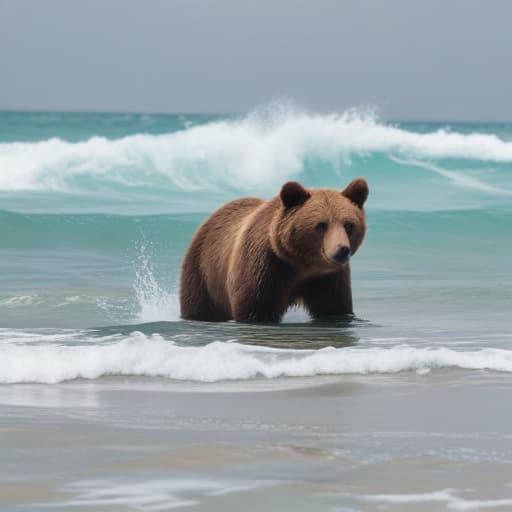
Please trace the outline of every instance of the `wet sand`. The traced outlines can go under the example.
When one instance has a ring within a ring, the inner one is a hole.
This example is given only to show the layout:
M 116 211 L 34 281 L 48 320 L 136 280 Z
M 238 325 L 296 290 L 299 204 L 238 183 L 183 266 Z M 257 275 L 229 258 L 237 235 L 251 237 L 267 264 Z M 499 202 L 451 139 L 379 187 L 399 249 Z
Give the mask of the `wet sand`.
M 152 379 L 105 378 L 94 381 L 76 381 L 55 385 L 20 385 L 0 386 L 0 509 L 14 511 L 79 510 L 83 511 L 172 510 L 318 510 L 341 511 L 403 510 L 512 510 L 512 410 L 509 405 L 512 383 L 507 375 L 449 370 L 420 375 L 408 373 L 391 376 L 349 376 L 329 378 L 265 380 L 210 384 L 177 383 Z

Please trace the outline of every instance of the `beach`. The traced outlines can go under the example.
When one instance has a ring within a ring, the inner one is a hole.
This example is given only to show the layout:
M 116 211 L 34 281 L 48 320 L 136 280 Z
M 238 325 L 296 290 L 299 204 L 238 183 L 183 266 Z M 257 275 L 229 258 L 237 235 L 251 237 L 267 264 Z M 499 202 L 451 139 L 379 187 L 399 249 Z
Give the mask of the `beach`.
M 506 375 L 476 375 L 463 371 L 439 371 L 434 383 L 430 377 L 407 374 L 388 376 L 326 377 L 313 383 L 308 379 L 289 379 L 278 383 L 259 380 L 245 384 L 225 383 L 207 386 L 189 383 L 171 383 L 163 379 L 127 379 L 116 377 L 46 386 L 23 384 L 0 389 L 2 508 L 25 511 L 28 503 L 37 510 L 168 510 L 185 507 L 190 510 L 282 509 L 313 510 L 508 510 L 512 505 L 512 491 L 510 478 L 512 413 L 507 406 L 511 383 Z

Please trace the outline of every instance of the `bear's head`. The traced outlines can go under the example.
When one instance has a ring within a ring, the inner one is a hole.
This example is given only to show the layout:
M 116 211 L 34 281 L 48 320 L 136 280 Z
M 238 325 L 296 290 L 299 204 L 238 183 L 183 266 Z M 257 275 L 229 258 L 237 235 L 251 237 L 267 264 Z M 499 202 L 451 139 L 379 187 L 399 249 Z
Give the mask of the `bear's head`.
M 291 181 L 284 184 L 277 199 L 279 206 L 273 218 L 270 228 L 272 248 L 278 256 L 306 274 L 327 273 L 336 271 L 346 264 L 362 243 L 366 230 L 366 219 L 363 207 L 368 195 L 368 184 L 363 178 L 356 178 L 342 191 L 327 189 L 306 189 L 297 182 Z

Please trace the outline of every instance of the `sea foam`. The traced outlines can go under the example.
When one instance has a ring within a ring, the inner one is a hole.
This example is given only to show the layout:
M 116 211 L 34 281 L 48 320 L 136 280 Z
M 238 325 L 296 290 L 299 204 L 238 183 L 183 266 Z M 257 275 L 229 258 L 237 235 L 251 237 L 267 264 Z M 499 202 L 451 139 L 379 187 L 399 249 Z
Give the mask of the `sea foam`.
M 398 506 L 403 505 L 415 505 L 420 506 L 427 503 L 437 503 L 441 506 L 445 506 L 447 510 L 464 511 L 469 511 L 485 509 L 496 509 L 505 510 L 512 507 L 512 498 L 496 499 L 468 499 L 458 496 L 454 489 L 444 489 L 427 493 L 409 494 L 387 494 L 359 496 L 361 500 Z M 468 492 L 468 488 L 461 492 Z
M 147 336 L 139 332 L 134 332 L 128 336 L 115 335 L 104 338 L 95 338 L 93 343 L 62 345 L 62 333 L 54 343 L 42 344 L 40 336 L 36 343 L 23 344 L 19 335 L 15 343 L 6 342 L 0 343 L 0 383 L 19 383 L 23 382 L 54 383 L 78 378 L 91 379 L 112 375 L 161 377 L 171 379 L 204 382 L 213 382 L 225 380 L 242 380 L 258 378 L 303 377 L 326 375 L 390 373 L 413 371 L 423 374 L 435 369 L 450 368 L 512 372 L 512 351 L 490 348 L 471 351 L 458 351 L 447 348 L 420 348 L 404 345 L 387 348 L 336 348 L 329 347 L 317 350 L 294 350 L 242 345 L 235 342 L 215 342 L 202 346 L 184 346 L 165 339 L 158 335 Z
M 328 163 L 335 170 L 348 163 L 353 156 L 380 153 L 402 158 L 423 159 L 461 159 L 500 163 L 512 162 L 512 143 L 493 134 L 479 133 L 462 133 L 441 129 L 425 133 L 413 132 L 401 127 L 380 122 L 371 116 L 353 112 L 327 115 L 309 114 L 294 110 L 278 109 L 274 115 L 251 114 L 243 118 L 213 122 L 162 135 L 137 134 L 113 140 L 102 137 L 94 137 L 81 142 L 70 142 L 57 138 L 36 142 L 0 143 L 0 191 L 56 191 L 77 192 L 81 191 L 149 187 L 193 191 L 204 190 L 213 191 L 272 190 L 287 179 L 301 177 L 309 159 Z

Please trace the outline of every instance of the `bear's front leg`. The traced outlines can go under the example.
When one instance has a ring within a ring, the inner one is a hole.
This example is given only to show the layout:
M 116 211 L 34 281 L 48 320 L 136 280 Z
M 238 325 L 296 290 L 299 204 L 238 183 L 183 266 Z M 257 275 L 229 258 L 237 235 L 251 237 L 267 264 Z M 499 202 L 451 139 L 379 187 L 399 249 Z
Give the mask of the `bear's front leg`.
M 255 290 L 244 289 L 239 291 L 234 298 L 232 308 L 232 313 L 235 320 L 239 322 L 250 323 L 279 323 L 288 308 L 288 304 L 278 290 L 265 294 L 268 298 L 266 299 L 262 296 L 255 293 Z
M 353 314 L 353 310 L 350 275 L 350 269 L 348 265 L 342 269 L 335 273 L 313 278 L 312 278 L 305 283 L 302 291 L 302 299 L 305 307 L 313 318 L 318 319 Z
M 251 323 L 278 323 L 290 305 L 290 290 L 294 272 L 290 266 L 277 258 L 274 254 L 269 252 L 262 257 L 252 260 L 252 264 L 247 260 L 245 265 L 240 264 L 235 273 L 233 281 L 233 287 L 230 294 L 230 299 L 233 318 L 237 321 Z

